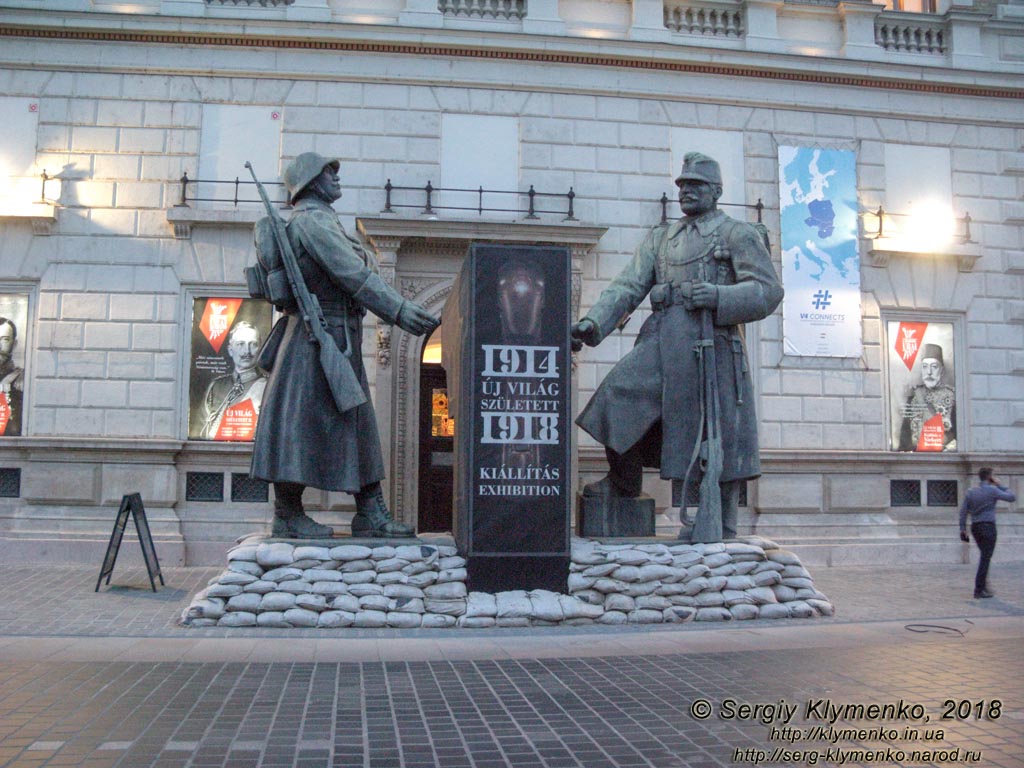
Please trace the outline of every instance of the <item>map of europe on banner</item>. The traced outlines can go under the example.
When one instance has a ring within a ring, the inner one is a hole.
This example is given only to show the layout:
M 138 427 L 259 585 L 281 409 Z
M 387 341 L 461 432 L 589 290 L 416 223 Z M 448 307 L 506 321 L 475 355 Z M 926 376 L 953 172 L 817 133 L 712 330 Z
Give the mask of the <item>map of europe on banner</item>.
M 783 312 L 784 353 L 790 356 L 859 357 L 862 352 L 860 292 L 860 269 L 857 234 L 856 158 L 854 151 L 803 147 L 779 146 L 780 183 L 781 244 L 785 293 Z

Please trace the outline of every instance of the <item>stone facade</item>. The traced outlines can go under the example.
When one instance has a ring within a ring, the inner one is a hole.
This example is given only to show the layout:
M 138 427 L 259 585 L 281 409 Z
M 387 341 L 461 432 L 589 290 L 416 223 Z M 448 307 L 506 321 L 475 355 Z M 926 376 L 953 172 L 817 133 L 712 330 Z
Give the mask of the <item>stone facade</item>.
M 672 191 L 673 129 L 729 133 L 743 142 L 743 202 L 762 201 L 778 267 L 778 145 L 791 144 L 855 149 L 860 210 L 872 211 L 885 201 L 885 148 L 894 144 L 948 148 L 955 212 L 970 214 L 972 242 L 925 254 L 871 240 L 865 223 L 860 247 L 864 353 L 857 359 L 799 358 L 784 353 L 780 313 L 749 330 L 747 340 L 757 392 L 765 477 L 747 487 L 746 530 L 812 539 L 954 532 L 954 510 L 926 502 L 894 507 L 890 480 L 952 481 L 961 496 L 978 465 L 996 465 L 1020 495 L 1024 466 L 1024 131 L 1019 125 L 1024 79 L 1024 5 L 954 3 L 937 15 L 894 13 L 866 3 L 626 2 L 531 0 L 524 12 L 490 13 L 485 2 L 314 0 L 253 5 L 185 0 L 139 1 L 135 12 L 94 0 L 6 0 L 0 30 L 0 98 L 26 100 L 37 113 L 32 174 L 48 174 L 44 201 L 0 209 L 0 294 L 28 294 L 31 325 L 18 339 L 26 354 L 27 386 L 23 437 L 0 437 L 1 488 L 17 490 L 0 499 L 0 540 L 15 559 L 100 559 L 119 495 L 141 490 L 164 562 L 219 563 L 229 540 L 268 523 L 269 507 L 223 490 L 223 503 L 188 499 L 189 472 L 221 473 L 225 489 L 248 468 L 247 446 L 186 441 L 190 312 L 193 296 L 245 296 L 242 268 L 253 260 L 251 225 L 260 212 L 251 205 L 180 203 L 182 173 L 196 179 L 202 153 L 204 104 L 264 107 L 277 117 L 283 162 L 308 149 L 341 158 L 345 195 L 336 207 L 350 230 L 360 229 L 380 257 L 383 274 L 408 296 L 439 312 L 467 243 L 475 238 L 570 243 L 574 248 L 578 304 L 584 312 L 663 212 L 657 198 Z M 407 209 L 386 215 L 385 181 L 416 188 L 442 179 L 443 116 L 454 114 L 517 120 L 519 189 L 575 193 L 575 223 L 548 214 L 537 221 Z M 958 357 L 959 445 L 955 454 L 902 454 L 890 452 L 884 337 L 885 320 L 913 315 L 953 323 Z M 415 520 L 419 340 L 370 322 L 363 342 L 390 468 L 387 492 L 402 518 Z M 578 355 L 577 408 L 630 346 L 649 311 L 645 303 L 622 333 Z M 307 501 L 327 522 L 344 523 L 352 511 L 349 496 L 309 492 Z M 581 435 L 577 484 L 600 476 L 604 452 Z M 661 531 L 674 531 L 667 486 L 652 475 L 646 489 L 659 500 Z M 255 157 L 266 178 L 281 170 L 276 157 Z M 715 24 L 694 25 L 694 14 L 714 12 Z

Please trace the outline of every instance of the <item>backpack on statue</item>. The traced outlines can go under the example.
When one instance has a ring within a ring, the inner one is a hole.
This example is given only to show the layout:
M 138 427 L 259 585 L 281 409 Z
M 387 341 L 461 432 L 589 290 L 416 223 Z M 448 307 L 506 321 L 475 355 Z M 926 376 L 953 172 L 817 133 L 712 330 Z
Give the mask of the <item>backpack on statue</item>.
M 252 298 L 265 299 L 283 311 L 297 309 L 297 303 L 291 288 L 281 253 L 276 242 L 269 217 L 264 217 L 256 222 L 254 229 L 254 237 L 256 249 L 256 263 L 246 268 L 245 273 L 248 290 Z

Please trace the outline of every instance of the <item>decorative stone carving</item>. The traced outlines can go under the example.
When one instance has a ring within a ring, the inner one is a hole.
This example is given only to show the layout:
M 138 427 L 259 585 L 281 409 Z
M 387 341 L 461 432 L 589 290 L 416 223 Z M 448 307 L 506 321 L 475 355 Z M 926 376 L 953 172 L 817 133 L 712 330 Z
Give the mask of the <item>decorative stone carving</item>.
M 391 360 L 391 348 L 392 326 L 387 324 L 380 324 L 377 329 L 377 357 L 378 365 L 383 368 L 389 368 Z

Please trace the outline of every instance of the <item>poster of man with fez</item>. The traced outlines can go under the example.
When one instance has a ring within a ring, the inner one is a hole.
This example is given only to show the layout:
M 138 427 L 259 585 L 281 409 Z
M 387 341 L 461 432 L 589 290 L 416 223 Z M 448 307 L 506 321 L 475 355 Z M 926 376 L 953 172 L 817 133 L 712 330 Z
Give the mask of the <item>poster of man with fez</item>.
M 888 326 L 891 421 L 891 448 L 896 451 L 911 452 L 930 452 L 953 451 L 957 450 L 956 388 L 955 390 L 953 328 L 952 323 L 889 321 Z

